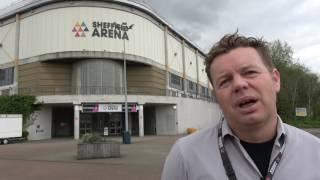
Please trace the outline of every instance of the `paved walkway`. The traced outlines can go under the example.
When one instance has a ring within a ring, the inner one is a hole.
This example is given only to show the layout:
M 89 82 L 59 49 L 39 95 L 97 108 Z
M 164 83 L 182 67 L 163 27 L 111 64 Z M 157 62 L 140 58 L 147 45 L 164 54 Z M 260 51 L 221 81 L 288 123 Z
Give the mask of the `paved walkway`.
M 147 136 L 142 138 L 136 137 L 132 138 L 132 144 L 128 145 L 121 145 L 121 158 L 116 158 L 85 160 L 76 160 L 76 145 L 77 141 L 70 139 L 57 139 L 42 141 L 36 141 L 5 145 L 0 145 L 0 179 L 3 180 L 32 180 L 36 179 L 47 180 L 97 180 L 101 179 L 106 180 L 121 180 L 125 179 L 136 180 L 155 180 L 160 178 L 164 161 L 172 145 L 180 136 Z M 115 139 L 121 142 L 120 137 Z
M 133 180 L 156 180 L 160 179 L 163 165 L 165 158 L 174 142 L 181 136 L 148 136 L 144 137 L 133 137 L 131 145 L 121 145 L 121 157 L 119 158 L 84 160 L 76 160 L 76 147 L 77 141 L 70 139 L 57 139 L 41 141 L 33 141 L 29 142 L 5 145 L 0 145 L 0 180 L 76 180 L 124 180 L 128 179 Z M 308 129 L 306 130 L 320 137 L 320 129 Z M 117 141 L 121 142 L 121 138 L 116 138 Z

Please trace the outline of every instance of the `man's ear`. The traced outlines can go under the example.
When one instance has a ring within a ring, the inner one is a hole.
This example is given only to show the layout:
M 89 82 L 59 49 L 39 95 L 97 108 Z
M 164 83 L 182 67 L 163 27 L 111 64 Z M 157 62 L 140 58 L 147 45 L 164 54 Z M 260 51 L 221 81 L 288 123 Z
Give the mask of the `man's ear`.
M 272 79 L 274 82 L 274 87 L 277 93 L 281 92 L 280 91 L 281 83 L 280 77 L 280 73 L 275 67 L 272 71 Z

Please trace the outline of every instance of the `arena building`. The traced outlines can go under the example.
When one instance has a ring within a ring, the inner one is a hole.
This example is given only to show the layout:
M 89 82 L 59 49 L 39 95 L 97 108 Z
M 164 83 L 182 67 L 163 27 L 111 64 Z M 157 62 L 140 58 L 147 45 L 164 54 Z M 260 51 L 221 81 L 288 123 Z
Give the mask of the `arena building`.
M 107 126 L 109 135 L 121 135 L 124 130 L 125 118 L 125 102 L 128 102 L 128 129 L 131 134 L 137 136 L 152 135 L 169 135 L 185 133 L 187 128 L 203 128 L 216 122 L 220 112 L 217 104 L 213 102 L 210 93 L 212 89 L 206 76 L 204 64 L 205 54 L 193 43 L 176 30 L 152 10 L 145 5 L 130 1 L 122 0 L 79 1 L 41 0 L 24 0 L 0 11 L 0 89 L 1 95 L 35 95 L 38 101 L 43 103 L 42 109 L 34 113 L 26 126 L 29 133 L 29 139 L 48 139 L 56 137 L 73 137 L 77 140 L 83 133 L 94 132 L 103 134 Z

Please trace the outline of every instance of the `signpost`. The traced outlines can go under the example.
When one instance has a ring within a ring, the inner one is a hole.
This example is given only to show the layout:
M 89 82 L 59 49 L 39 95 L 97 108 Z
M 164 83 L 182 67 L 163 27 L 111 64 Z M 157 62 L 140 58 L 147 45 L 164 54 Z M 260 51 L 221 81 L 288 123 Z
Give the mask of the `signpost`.
M 306 117 L 307 115 L 307 108 L 306 108 L 302 107 L 304 108 L 296 108 L 296 116 L 299 117 Z

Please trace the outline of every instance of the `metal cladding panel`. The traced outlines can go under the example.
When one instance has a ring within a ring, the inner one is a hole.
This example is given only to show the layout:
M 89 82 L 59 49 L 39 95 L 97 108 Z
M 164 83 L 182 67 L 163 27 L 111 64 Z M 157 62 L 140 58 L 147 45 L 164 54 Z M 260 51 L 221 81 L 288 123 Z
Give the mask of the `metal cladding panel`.
M 198 66 L 199 72 L 198 70 L 199 81 L 200 83 L 206 85 L 208 83 L 208 79 L 205 71 L 205 60 L 203 56 L 199 55 L 198 56 Z
M 196 54 L 194 50 L 189 48 L 190 47 L 185 46 L 185 68 L 186 76 L 188 76 L 192 78 L 194 79 L 192 80 L 196 80 L 197 78 L 197 68 L 196 70 L 197 66 L 196 59 Z
M 178 72 L 183 73 L 183 68 L 182 51 L 182 43 L 175 39 L 172 35 L 168 35 L 168 67 Z
M 6 63 L 14 61 L 15 56 L 14 54 L 15 44 L 16 24 L 14 23 L 13 23 L 0 27 L 0 42 L 2 45 L 2 47 L 0 47 L 0 64 Z
M 151 59 L 161 64 L 165 65 L 164 50 L 164 33 L 162 29 L 150 21 L 140 16 L 127 12 L 113 9 L 96 7 L 65 7 L 67 8 L 54 9 L 39 13 L 21 20 L 20 58 L 24 59 L 30 57 L 50 53 L 70 51 L 101 51 L 122 53 L 124 50 L 124 40 L 126 53 Z
M 114 93 L 121 93 L 122 88 L 123 84 L 123 63 L 116 61 L 110 61 L 112 60 L 107 61 L 102 59 L 91 59 L 89 60 L 84 60 L 73 64 L 73 78 L 72 76 L 73 82 L 72 81 L 73 87 L 77 87 L 76 93 L 81 94 L 88 94 L 103 93 L 107 94 Z

